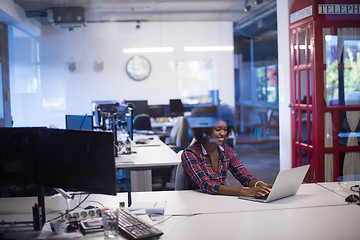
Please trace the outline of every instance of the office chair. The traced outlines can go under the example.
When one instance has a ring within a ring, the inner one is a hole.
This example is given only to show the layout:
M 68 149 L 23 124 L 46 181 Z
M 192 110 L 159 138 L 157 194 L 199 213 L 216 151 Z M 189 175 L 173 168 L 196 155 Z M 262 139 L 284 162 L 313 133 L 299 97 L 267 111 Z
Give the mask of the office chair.
M 180 162 L 177 167 L 176 169 L 175 178 L 175 190 L 184 190 L 184 171 L 181 160 L 181 155 L 183 151 L 179 151 L 178 153 L 179 159 L 180 157 Z
M 189 146 L 189 125 L 185 117 L 181 116 L 179 116 L 177 121 L 176 123 L 171 130 L 169 136 L 169 144 L 168 144 L 175 152 L 179 152 L 179 151 L 184 149 Z
M 147 114 L 139 114 L 134 117 L 133 129 L 136 130 L 152 130 L 150 116 Z

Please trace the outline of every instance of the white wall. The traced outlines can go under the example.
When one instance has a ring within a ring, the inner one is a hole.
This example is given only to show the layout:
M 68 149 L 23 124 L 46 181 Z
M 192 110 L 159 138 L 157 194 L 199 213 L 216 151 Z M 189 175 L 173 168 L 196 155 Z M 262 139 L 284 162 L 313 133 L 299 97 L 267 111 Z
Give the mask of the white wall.
M 65 127 L 64 118 L 65 114 L 91 114 L 91 101 L 96 100 L 101 100 L 148 99 L 149 104 L 167 104 L 170 98 L 180 98 L 179 84 L 176 78 L 176 73 L 170 68 L 170 63 L 179 60 L 212 60 L 215 76 L 214 87 L 219 89 L 220 99 L 227 104 L 234 105 L 234 73 L 233 52 L 217 52 L 187 53 L 183 51 L 183 46 L 214 45 L 233 45 L 233 31 L 231 22 L 167 22 L 151 23 L 143 22 L 140 29 L 135 29 L 135 23 L 92 23 L 83 28 L 78 28 L 71 31 L 50 26 L 42 26 L 42 37 L 38 40 L 31 39 L 33 48 L 27 60 L 19 53 L 14 55 L 15 65 L 21 61 L 26 68 L 30 68 L 33 75 L 29 89 L 25 89 L 21 86 L 29 85 L 29 81 L 21 75 L 16 73 L 16 68 L 11 81 L 11 97 L 14 126 L 23 126 L 54 125 L 61 128 Z M 140 54 L 150 59 L 152 66 L 152 72 L 149 78 L 141 82 L 133 81 L 127 76 L 125 69 L 126 61 L 136 54 L 125 54 L 121 51 L 126 47 L 167 47 L 170 46 L 175 48 L 174 53 L 146 53 Z M 94 64 L 96 60 L 104 61 L 104 72 L 94 72 Z M 77 63 L 77 71 L 72 73 L 67 69 L 67 65 L 71 60 Z M 40 54 L 38 61 L 36 55 L 38 50 Z M 22 40 L 14 39 L 15 44 Z M 38 65 L 40 73 L 38 77 L 38 72 Z

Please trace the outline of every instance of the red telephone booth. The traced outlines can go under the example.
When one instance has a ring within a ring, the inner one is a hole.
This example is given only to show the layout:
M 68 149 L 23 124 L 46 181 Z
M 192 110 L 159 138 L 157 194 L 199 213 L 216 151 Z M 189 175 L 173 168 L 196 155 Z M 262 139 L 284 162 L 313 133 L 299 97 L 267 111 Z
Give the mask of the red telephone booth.
M 360 65 L 360 5 L 358 0 L 295 0 L 290 10 L 291 89 L 292 141 L 292 167 L 311 164 L 306 181 L 311 182 L 354 180 L 360 180 Z

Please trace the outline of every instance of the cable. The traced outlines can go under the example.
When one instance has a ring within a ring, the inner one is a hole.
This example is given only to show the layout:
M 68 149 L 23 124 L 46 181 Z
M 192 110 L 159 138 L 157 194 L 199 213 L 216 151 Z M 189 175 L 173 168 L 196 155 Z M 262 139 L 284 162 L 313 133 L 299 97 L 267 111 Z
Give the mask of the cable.
M 350 187 L 350 190 L 354 192 L 359 192 L 359 189 L 360 191 L 359 185 L 354 185 Z M 357 190 L 355 189 L 352 188 L 357 188 Z
M 87 116 L 87 114 L 85 114 L 82 121 L 80 126 L 79 129 L 81 130 L 85 120 Z
M 61 218 L 67 214 L 71 212 L 80 207 L 81 203 L 82 205 L 90 195 L 90 192 L 80 203 L 73 208 L 68 211 L 68 212 L 61 214 L 58 216 L 52 219 L 45 221 L 48 222 Z M 80 196 L 82 195 L 81 193 Z M 81 200 L 81 197 L 80 198 Z

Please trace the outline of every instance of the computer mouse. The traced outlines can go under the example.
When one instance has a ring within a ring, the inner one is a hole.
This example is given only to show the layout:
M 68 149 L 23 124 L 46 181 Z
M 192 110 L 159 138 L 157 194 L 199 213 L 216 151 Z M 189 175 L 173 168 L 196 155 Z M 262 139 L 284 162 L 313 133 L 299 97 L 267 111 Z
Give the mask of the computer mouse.
M 349 203 L 352 203 L 360 201 L 360 197 L 358 195 L 352 194 L 350 195 L 347 197 L 346 197 L 345 201 Z

